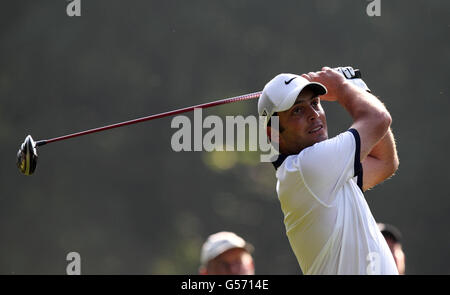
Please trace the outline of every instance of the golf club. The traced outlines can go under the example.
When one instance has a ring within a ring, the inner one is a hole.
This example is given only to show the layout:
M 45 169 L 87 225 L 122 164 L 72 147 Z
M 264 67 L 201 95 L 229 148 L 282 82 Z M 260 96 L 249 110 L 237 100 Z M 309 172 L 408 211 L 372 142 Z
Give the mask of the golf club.
M 25 139 L 17 153 L 17 166 L 20 172 L 26 175 L 32 175 L 36 169 L 38 156 L 37 151 L 37 147 L 51 143 L 85 135 L 90 134 L 134 124 L 183 113 L 191 111 L 197 108 L 207 108 L 224 104 L 258 98 L 261 94 L 261 91 L 257 92 L 246 94 L 206 103 L 166 112 L 161 113 L 123 122 L 118 123 L 96 128 L 83 131 L 49 139 L 35 141 L 29 134 Z M 361 70 L 355 69 L 354 77 L 351 79 L 361 78 Z
M 175 110 L 143 117 L 136 119 L 100 127 L 49 139 L 34 141 L 30 134 L 27 136 L 21 146 L 17 154 L 17 165 L 21 173 L 25 175 L 29 175 L 33 174 L 36 168 L 38 156 L 37 151 L 37 147 L 54 142 L 60 141 L 93 133 L 101 132 L 107 130 L 152 120 L 165 117 L 179 114 L 191 111 L 197 108 L 207 108 L 220 105 L 239 101 L 243 101 L 258 98 L 262 92 L 255 92 L 247 94 L 228 98 L 211 102 L 197 105 Z

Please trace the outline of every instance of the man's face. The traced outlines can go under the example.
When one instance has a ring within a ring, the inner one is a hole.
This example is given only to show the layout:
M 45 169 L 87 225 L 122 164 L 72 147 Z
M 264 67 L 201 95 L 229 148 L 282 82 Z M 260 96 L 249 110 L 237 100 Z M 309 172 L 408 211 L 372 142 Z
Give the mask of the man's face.
M 280 152 L 287 155 L 296 154 L 305 148 L 310 146 L 318 142 L 328 139 L 327 125 L 326 120 L 325 113 L 320 103 L 319 97 L 310 89 L 306 87 L 299 95 L 295 103 L 289 110 L 278 113 L 281 133 L 279 135 Z
M 207 274 L 214 275 L 254 275 L 254 268 L 253 259 L 251 255 L 244 249 L 238 248 L 234 248 L 226 251 L 209 262 L 206 270 Z

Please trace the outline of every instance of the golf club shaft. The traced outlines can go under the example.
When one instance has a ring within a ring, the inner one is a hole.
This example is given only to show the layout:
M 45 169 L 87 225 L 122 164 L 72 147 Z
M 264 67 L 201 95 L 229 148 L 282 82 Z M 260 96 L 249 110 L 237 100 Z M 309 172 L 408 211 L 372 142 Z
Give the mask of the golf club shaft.
M 66 135 L 50 139 L 36 141 L 36 146 L 41 146 L 50 143 L 64 140 L 75 137 L 82 136 L 89 134 L 103 131 L 120 127 L 128 125 L 135 124 L 156 119 L 179 114 L 191 111 L 197 108 L 207 108 L 224 104 L 240 101 L 248 100 L 258 98 L 261 94 L 261 92 L 255 92 L 253 93 L 247 94 L 224 99 L 198 105 L 175 110 L 143 117 L 136 119 L 118 123 L 101 127 L 79 132 Z
M 191 111 L 197 108 L 207 108 L 219 105 L 240 101 L 248 100 L 252 99 L 259 98 L 262 92 L 256 92 L 215 101 L 194 106 L 184 108 L 180 109 L 143 117 L 136 119 L 118 123 L 101 127 L 79 132 L 58 137 L 50 139 L 36 141 L 36 146 L 41 146 L 50 143 L 64 140 L 75 137 L 82 136 L 89 134 L 103 131 L 120 127 L 128 125 L 135 124 L 160 118 L 179 114 Z M 359 69 L 355 69 L 355 78 L 361 78 L 361 73 Z

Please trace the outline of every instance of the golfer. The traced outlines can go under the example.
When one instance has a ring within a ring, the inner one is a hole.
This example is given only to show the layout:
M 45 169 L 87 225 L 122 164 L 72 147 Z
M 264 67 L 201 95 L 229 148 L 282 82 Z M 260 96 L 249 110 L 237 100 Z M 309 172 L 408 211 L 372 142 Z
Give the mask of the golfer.
M 276 189 L 283 213 L 286 231 L 290 244 L 304 274 L 370 274 L 393 275 L 398 273 L 392 254 L 375 221 L 364 197 L 363 192 L 382 182 L 393 174 L 397 169 L 399 164 L 393 135 L 390 126 L 392 119 L 382 102 L 369 92 L 364 82 L 356 76 L 352 67 L 339 68 L 339 71 L 324 66 L 321 71 L 300 75 L 280 74 L 267 83 L 258 102 L 258 111 L 261 116 L 266 116 L 267 132 L 276 134 L 271 140 L 278 142 L 280 154 L 273 163 L 276 169 L 277 184 Z M 351 116 L 353 123 L 349 129 L 332 138 L 328 138 L 326 117 L 320 101 L 337 101 Z M 279 120 L 279 130 L 272 130 L 271 117 L 277 115 Z

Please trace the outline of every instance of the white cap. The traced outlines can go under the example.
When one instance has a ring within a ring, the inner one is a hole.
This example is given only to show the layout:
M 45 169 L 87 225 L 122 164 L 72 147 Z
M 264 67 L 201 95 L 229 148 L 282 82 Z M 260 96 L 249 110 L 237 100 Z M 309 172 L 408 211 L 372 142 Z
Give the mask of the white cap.
M 254 250 L 253 246 L 245 241 L 245 240 L 234 233 L 230 232 L 223 231 L 210 235 L 202 247 L 200 261 L 202 265 L 206 265 L 209 261 L 215 258 L 226 251 L 235 248 L 241 248 L 246 250 L 250 253 Z
M 309 86 L 319 95 L 323 95 L 327 93 L 327 89 L 321 83 L 311 82 L 304 78 L 298 75 L 286 73 L 283 73 L 276 76 L 266 84 L 258 101 L 258 112 L 260 116 L 266 116 L 265 123 L 266 127 L 269 120 L 274 113 L 287 110 L 292 107 L 301 91 L 307 86 Z

